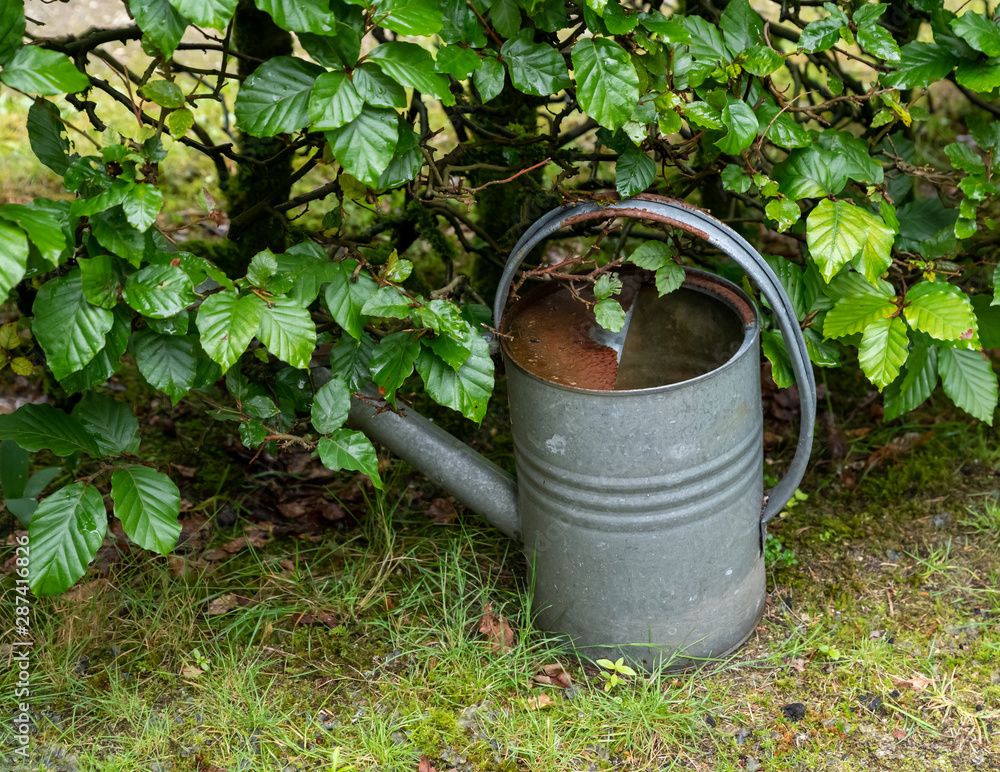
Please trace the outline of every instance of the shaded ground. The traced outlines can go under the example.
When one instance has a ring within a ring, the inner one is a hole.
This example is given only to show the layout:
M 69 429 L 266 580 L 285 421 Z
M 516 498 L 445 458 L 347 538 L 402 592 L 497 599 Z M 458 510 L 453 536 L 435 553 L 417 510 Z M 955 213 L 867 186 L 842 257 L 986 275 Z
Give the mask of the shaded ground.
M 512 544 L 400 466 L 382 495 L 350 476 L 331 474 L 303 454 L 262 459 L 246 468 L 250 453 L 223 435 L 194 402 L 175 409 L 154 400 L 139 408 L 146 429 L 157 428 L 147 452 L 171 467 L 185 497 L 185 533 L 178 554 L 163 559 L 132 549 L 120 531 L 109 537 L 92 573 L 64 597 L 34 601 L 31 763 L 5 754 L 0 769 L 109 770 L 175 770 L 418 769 L 456 770 L 699 769 L 963 770 L 1000 768 L 996 736 L 1000 720 L 1000 524 L 996 431 L 937 411 L 866 432 L 867 408 L 844 420 L 865 398 L 854 396 L 820 446 L 801 501 L 772 528 L 766 614 L 749 642 L 731 659 L 689 674 L 628 678 L 608 692 L 598 667 L 581 663 L 531 627 L 523 560 Z M 13 669 L 0 674 L 0 744 L 11 742 Z M 776 419 L 769 424 L 769 458 L 787 458 L 795 424 Z M 3 629 L 11 627 L 13 596 L 9 545 L 0 551 Z M 487 425 L 474 436 L 503 462 L 506 451 L 504 427 Z M 768 410 L 781 415 L 780 395 L 771 395 Z

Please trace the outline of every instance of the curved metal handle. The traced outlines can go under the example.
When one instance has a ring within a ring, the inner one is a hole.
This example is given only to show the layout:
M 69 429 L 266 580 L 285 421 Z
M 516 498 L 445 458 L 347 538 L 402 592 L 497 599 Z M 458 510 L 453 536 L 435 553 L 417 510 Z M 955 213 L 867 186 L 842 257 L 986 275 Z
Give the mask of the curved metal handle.
M 799 389 L 801 416 L 798 444 L 792 461 L 784 477 L 766 496 L 760 522 L 765 523 L 780 511 L 791 498 L 805 472 L 811 450 L 816 412 L 816 392 L 815 381 L 805 341 L 792 306 L 780 282 L 760 255 L 737 233 L 710 215 L 683 202 L 649 194 L 608 204 L 582 203 L 560 207 L 544 215 L 529 228 L 514 247 L 503 272 L 494 302 L 495 327 L 499 331 L 512 280 L 518 268 L 534 247 L 559 229 L 584 221 L 614 217 L 654 220 L 678 227 L 711 243 L 737 262 L 757 285 L 769 303 L 783 335 Z

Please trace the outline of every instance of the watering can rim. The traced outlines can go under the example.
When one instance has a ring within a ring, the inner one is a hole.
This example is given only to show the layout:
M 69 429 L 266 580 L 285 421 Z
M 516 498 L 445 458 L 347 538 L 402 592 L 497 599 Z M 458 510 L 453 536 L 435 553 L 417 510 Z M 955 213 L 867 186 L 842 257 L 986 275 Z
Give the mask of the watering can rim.
M 796 450 L 783 479 L 763 497 L 761 524 L 765 523 L 778 514 L 792 497 L 807 468 L 812 445 L 816 415 L 816 385 L 807 346 L 792 305 L 777 277 L 757 251 L 736 232 L 706 212 L 687 203 L 652 194 L 644 194 L 619 201 L 617 195 L 609 194 L 610 202 L 580 202 L 556 208 L 536 220 L 521 237 L 511 251 L 500 281 L 494 301 L 494 328 L 500 331 L 511 284 L 517 269 L 535 246 L 561 228 L 588 220 L 618 217 L 655 220 L 678 227 L 717 246 L 738 264 L 757 285 L 768 302 L 782 332 L 800 395 L 800 429 Z
M 759 313 L 754 303 L 739 286 L 724 278 L 703 270 L 684 266 L 685 273 L 708 277 L 712 282 L 717 283 L 736 293 L 739 299 L 744 302 L 753 316 L 750 322 L 744 321 L 741 314 L 728 299 L 719 295 L 713 295 L 716 299 L 726 305 L 743 324 L 744 332 L 743 339 L 738 350 L 729 356 L 726 361 L 703 374 L 677 382 L 651 387 L 628 389 L 592 389 L 561 383 L 544 378 L 532 372 L 520 364 L 509 352 L 504 336 L 500 335 L 500 345 L 506 361 L 527 377 L 558 389 L 595 397 L 612 397 L 647 396 L 679 390 L 693 385 L 697 385 L 713 377 L 717 377 L 730 368 L 737 366 L 737 361 L 747 348 L 755 344 L 761 327 Z M 689 289 L 706 294 L 710 294 L 709 290 L 692 285 Z

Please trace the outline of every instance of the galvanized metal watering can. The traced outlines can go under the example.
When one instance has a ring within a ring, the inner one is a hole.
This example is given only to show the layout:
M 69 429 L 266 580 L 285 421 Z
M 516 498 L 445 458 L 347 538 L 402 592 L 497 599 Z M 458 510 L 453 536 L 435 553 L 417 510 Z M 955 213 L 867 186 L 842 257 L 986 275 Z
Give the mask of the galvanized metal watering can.
M 803 476 L 811 449 L 815 410 L 815 383 L 806 347 L 789 299 L 763 259 L 736 233 L 701 210 L 660 197 L 643 196 L 607 205 L 585 203 L 556 209 L 533 224 L 512 251 L 498 289 L 493 312 L 505 362 L 518 480 L 409 408 L 401 415 L 387 411 L 374 415 L 370 405 L 355 400 L 349 421 L 402 457 L 525 548 L 539 628 L 567 635 L 581 655 L 592 657 L 624 658 L 644 668 L 681 668 L 734 651 L 753 632 L 765 602 L 764 538 L 767 521 L 783 509 Z M 734 284 L 701 271 L 688 271 L 684 287 L 660 299 L 650 287 L 622 300 L 630 319 L 624 340 L 558 317 L 586 308 L 577 301 L 564 302 L 550 285 L 505 309 L 513 275 L 533 248 L 556 231 L 580 222 L 613 217 L 656 220 L 698 235 L 729 255 L 759 287 L 781 329 L 802 400 L 798 447 L 783 480 L 766 495 L 763 490 L 762 413 L 760 391 L 759 317 L 751 300 Z

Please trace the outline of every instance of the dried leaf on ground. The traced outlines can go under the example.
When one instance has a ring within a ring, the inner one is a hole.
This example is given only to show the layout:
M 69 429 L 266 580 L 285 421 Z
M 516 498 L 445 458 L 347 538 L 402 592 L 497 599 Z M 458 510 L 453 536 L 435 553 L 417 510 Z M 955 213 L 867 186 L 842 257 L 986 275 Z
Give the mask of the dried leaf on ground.
M 427 756 L 422 753 L 417 768 L 417 772 L 436 772 L 436 769 L 431 763 Z
M 430 518 L 432 522 L 444 525 L 449 525 L 454 523 L 457 517 L 457 511 L 453 498 L 436 498 L 431 501 L 424 513 Z
M 791 663 L 791 668 L 797 672 L 804 672 L 806 667 L 807 661 L 803 658 L 794 658 Z
M 175 577 L 180 578 L 195 578 L 204 573 L 209 564 L 203 559 L 194 559 L 179 555 L 173 554 L 167 556 L 167 561 Z
M 532 680 L 535 685 L 541 686 L 545 685 L 560 688 L 569 688 L 572 684 L 571 677 L 561 664 L 557 663 L 553 663 L 548 665 L 543 666 L 540 673 L 532 676 Z
M 180 669 L 180 674 L 182 677 L 195 678 L 203 674 L 204 670 L 192 665 L 185 665 Z
M 231 594 L 226 594 L 210 601 L 207 605 L 204 612 L 206 616 L 211 616 L 224 614 L 233 609 L 237 605 L 234 601 L 234 596 Z
M 306 510 L 306 506 L 304 502 L 299 499 L 294 501 L 281 502 L 277 504 L 277 508 L 282 515 L 287 518 L 298 518 L 305 514 Z
M 923 691 L 935 683 L 933 679 L 922 676 L 914 676 L 904 680 L 895 680 L 895 685 L 899 688 L 907 688 L 912 689 L 917 692 Z
M 196 549 L 203 545 L 210 532 L 210 528 L 208 524 L 208 518 L 200 514 L 192 514 L 179 521 L 181 526 L 181 534 L 178 540 L 178 546 L 184 545 L 191 549 Z
M 172 463 L 170 465 L 171 469 L 175 471 L 182 476 L 186 478 L 193 478 L 197 475 L 198 471 L 196 468 L 180 465 L 181 464 Z
M 894 438 L 887 444 L 873 452 L 866 461 L 866 468 L 870 470 L 875 468 L 884 462 L 890 460 L 894 462 L 899 460 L 900 456 L 907 454 L 916 447 L 930 439 L 933 434 L 932 430 L 924 433 L 914 432 L 909 432 L 899 437 Z
M 514 640 L 514 634 L 505 618 L 494 613 L 491 603 L 484 603 L 479 632 L 486 635 L 491 651 L 507 651 L 512 647 Z
M 543 692 L 536 697 L 526 700 L 525 704 L 528 710 L 540 710 L 552 706 L 556 702 L 548 692 Z
M 318 611 L 306 612 L 292 615 L 294 625 L 311 626 L 324 625 L 330 628 L 334 628 L 338 626 L 339 622 L 335 616 L 327 612 Z

